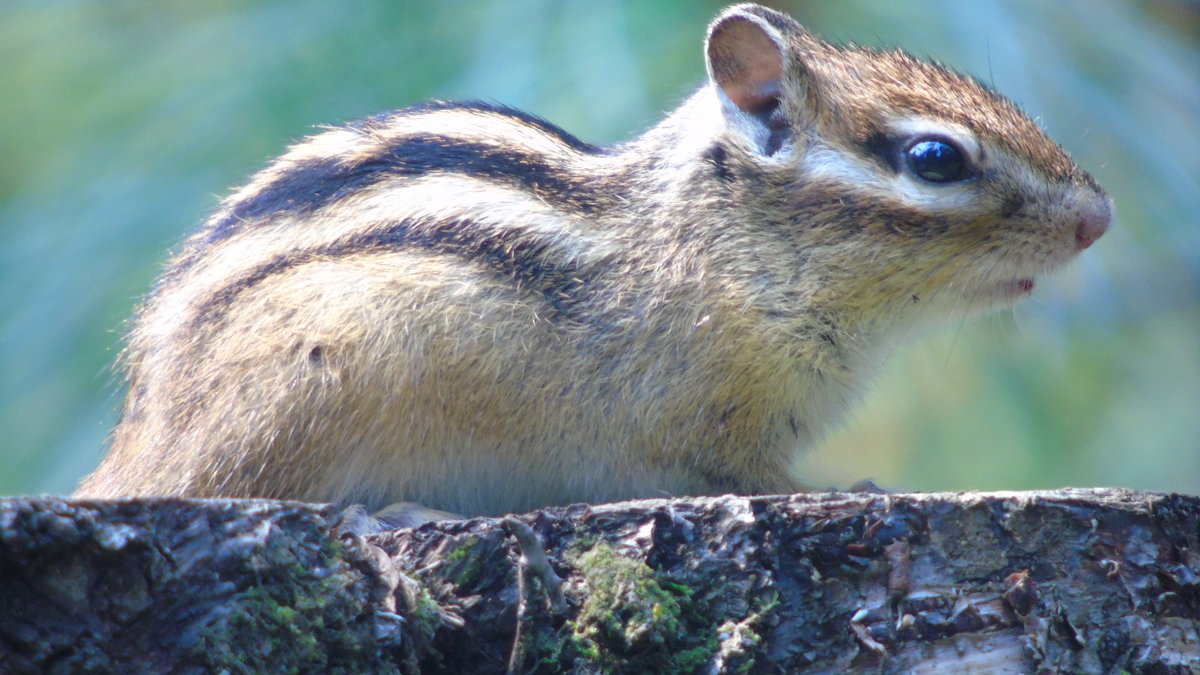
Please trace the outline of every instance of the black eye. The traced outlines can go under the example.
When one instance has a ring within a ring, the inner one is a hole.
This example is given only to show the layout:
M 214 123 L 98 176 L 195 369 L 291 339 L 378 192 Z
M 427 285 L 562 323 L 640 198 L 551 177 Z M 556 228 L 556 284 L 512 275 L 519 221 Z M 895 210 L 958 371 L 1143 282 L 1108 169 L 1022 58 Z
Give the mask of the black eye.
M 955 146 L 945 141 L 937 139 L 924 139 L 913 143 L 905 153 L 905 158 L 911 171 L 922 179 L 933 183 L 944 183 L 962 180 L 969 177 L 966 160 L 962 152 Z

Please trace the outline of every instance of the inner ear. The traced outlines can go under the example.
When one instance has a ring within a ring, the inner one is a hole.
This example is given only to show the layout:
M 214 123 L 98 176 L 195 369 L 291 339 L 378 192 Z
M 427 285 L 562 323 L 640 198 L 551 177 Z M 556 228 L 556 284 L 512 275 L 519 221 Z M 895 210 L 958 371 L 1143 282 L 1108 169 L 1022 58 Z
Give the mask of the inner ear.
M 784 71 L 784 55 L 781 36 L 767 26 L 744 15 L 733 15 L 721 18 L 710 30 L 707 48 L 708 65 L 711 78 L 734 105 L 743 111 L 755 116 L 769 115 L 779 105 Z

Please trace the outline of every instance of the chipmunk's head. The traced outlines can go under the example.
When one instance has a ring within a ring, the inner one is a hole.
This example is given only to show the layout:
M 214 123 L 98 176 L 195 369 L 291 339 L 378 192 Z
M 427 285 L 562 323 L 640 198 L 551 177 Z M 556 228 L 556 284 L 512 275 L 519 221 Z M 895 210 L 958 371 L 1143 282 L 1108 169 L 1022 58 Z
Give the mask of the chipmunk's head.
M 754 4 L 730 6 L 711 23 L 706 47 L 709 74 L 726 122 L 725 139 L 742 170 L 764 184 L 764 215 L 774 208 L 787 219 L 765 218 L 762 226 L 785 227 L 803 247 L 826 246 L 831 263 L 854 268 L 846 283 L 829 286 L 844 301 L 860 300 L 863 314 L 879 311 L 878 304 L 904 303 L 950 309 L 1002 305 L 1030 294 L 1038 277 L 1068 261 L 1103 235 L 1112 220 L 1112 204 L 1103 189 L 1009 100 L 972 79 L 901 52 L 834 46 L 812 35 L 787 16 Z

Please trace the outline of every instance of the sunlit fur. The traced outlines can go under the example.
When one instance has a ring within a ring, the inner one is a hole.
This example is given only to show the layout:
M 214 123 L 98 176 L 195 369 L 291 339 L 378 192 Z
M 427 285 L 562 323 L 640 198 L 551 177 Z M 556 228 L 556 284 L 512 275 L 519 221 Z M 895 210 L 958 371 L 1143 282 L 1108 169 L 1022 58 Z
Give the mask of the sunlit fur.
M 1008 304 L 1027 293 L 1027 283 L 1074 257 L 1080 219 L 1107 221 L 1111 207 L 1103 191 L 1011 103 L 968 78 L 897 52 L 834 47 L 781 14 L 743 4 L 724 11 L 709 29 L 713 58 L 734 60 L 751 48 L 762 64 L 780 63 L 779 102 L 786 128 L 773 132 L 744 100 L 775 89 L 749 87 L 731 95 L 713 80 L 642 138 L 611 148 L 592 147 L 533 117 L 493 105 L 435 103 L 379 116 L 304 139 L 234 193 L 180 250 L 137 315 L 124 360 L 130 391 L 108 458 L 78 491 L 87 496 L 169 495 L 281 497 L 379 506 L 405 500 L 464 514 L 494 514 L 552 504 L 663 495 L 792 491 L 803 486 L 787 472 L 793 458 L 841 418 L 897 338 L 925 320 Z M 980 175 L 962 183 L 928 184 L 898 165 L 889 143 L 918 133 L 939 133 L 961 145 Z M 709 62 L 730 86 L 741 85 L 736 64 Z

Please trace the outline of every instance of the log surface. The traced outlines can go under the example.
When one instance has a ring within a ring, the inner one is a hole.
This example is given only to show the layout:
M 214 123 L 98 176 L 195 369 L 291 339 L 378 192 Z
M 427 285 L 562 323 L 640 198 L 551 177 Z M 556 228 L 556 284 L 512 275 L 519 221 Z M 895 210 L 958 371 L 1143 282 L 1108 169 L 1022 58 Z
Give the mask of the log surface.
M 875 494 L 819 493 L 771 497 L 716 497 L 553 508 L 507 520 L 473 518 L 362 537 L 334 532 L 338 512 L 327 506 L 257 500 L 142 500 L 107 502 L 35 498 L 0 500 L 0 672 L 679 672 L 936 673 L 985 672 L 1200 673 L 1200 497 L 1098 489 L 1013 493 Z

